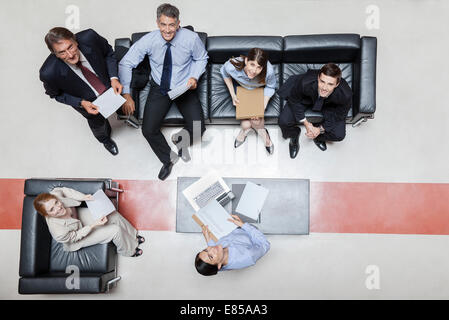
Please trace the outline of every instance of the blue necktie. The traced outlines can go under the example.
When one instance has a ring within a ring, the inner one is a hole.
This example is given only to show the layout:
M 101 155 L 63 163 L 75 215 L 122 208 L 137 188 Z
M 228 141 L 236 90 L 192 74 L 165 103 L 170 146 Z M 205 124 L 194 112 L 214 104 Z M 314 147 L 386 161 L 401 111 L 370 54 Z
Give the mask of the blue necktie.
M 171 44 L 172 43 L 166 42 L 167 48 L 164 59 L 163 69 L 161 78 L 160 87 L 161 92 L 163 95 L 167 95 L 167 93 L 170 89 L 170 85 L 172 69 L 172 62 L 171 49 L 170 50 Z

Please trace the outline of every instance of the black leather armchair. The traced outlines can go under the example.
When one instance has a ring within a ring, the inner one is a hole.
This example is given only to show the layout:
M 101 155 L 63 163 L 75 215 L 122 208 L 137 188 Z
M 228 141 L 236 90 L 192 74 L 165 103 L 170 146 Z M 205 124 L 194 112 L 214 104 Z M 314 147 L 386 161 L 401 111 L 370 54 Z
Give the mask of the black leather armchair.
M 327 62 L 333 62 L 339 65 L 342 70 L 343 76 L 353 90 L 353 105 L 347 116 L 347 122 L 355 126 L 368 119 L 372 119 L 376 110 L 376 67 L 377 39 L 373 37 L 361 37 L 357 34 L 332 34 L 277 36 L 213 36 L 209 37 L 204 33 L 198 33 L 205 44 L 209 57 L 208 65 L 205 74 L 201 77 L 198 90 L 206 122 L 210 124 L 236 124 L 240 122 L 235 119 L 235 108 L 219 70 L 224 62 L 231 57 L 246 54 L 252 47 L 259 47 L 269 52 L 269 60 L 274 66 L 278 80 L 279 87 L 292 75 L 305 73 L 309 68 L 317 69 Z M 285 103 L 276 93 L 270 101 L 265 114 L 266 123 L 277 123 L 277 119 Z M 148 93 L 148 88 L 139 89 L 135 85 L 132 90 L 138 101 L 140 108 L 134 115 L 134 123 L 136 127 L 142 122 L 143 109 Z M 133 34 L 132 39 L 123 38 L 115 40 L 115 48 L 118 61 L 122 58 L 130 46 L 136 41 L 137 37 Z M 165 125 L 183 125 L 182 118 L 176 106 L 172 106 L 164 122 Z M 322 118 L 322 114 L 308 110 L 305 114 L 311 122 L 318 122 Z M 145 77 L 146 83 L 151 74 L 147 64 Z M 127 119 L 119 113 L 119 119 Z M 135 79 L 133 70 L 133 84 Z
M 118 192 L 122 192 L 118 188 L 118 184 L 109 179 L 82 179 L 78 180 L 72 179 L 27 179 L 25 184 L 22 220 L 19 279 L 19 286 L 18 290 L 20 294 L 51 294 L 74 293 L 97 293 L 109 291 L 110 287 L 121 278 L 117 276 L 116 265 L 116 249 L 112 242 L 107 244 L 100 244 L 81 249 L 75 252 L 67 252 L 63 250 L 62 244 L 56 242 L 50 235 L 45 219 L 34 210 L 33 201 L 38 194 L 51 191 L 54 187 L 69 187 L 90 195 L 102 188 L 111 199 L 116 207 L 118 207 Z M 66 284 L 67 279 L 71 274 L 72 270 L 66 268 L 74 265 L 79 271 L 79 289 L 71 289 Z

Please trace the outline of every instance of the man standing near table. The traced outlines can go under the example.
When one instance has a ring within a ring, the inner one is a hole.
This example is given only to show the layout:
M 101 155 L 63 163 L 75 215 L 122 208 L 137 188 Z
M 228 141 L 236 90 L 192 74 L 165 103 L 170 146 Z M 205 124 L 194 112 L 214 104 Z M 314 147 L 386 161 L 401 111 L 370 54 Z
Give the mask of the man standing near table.
M 205 130 L 202 108 L 196 92 L 198 79 L 204 72 L 207 64 L 208 56 L 204 46 L 198 35 L 194 32 L 180 27 L 179 10 L 170 4 L 161 4 L 157 10 L 157 24 L 159 29 L 145 35 L 130 48 L 119 64 L 119 76 L 123 84 L 123 95 L 126 99 L 124 106 L 125 113 L 130 114 L 135 111 L 135 105 L 130 93 L 130 86 L 133 69 L 148 55 L 151 69 L 150 91 L 145 107 L 142 128 L 143 134 L 159 159 L 163 164 L 158 176 L 160 180 L 165 180 L 169 175 L 174 164 L 180 155 L 186 162 L 189 158 L 185 147 L 180 149 L 179 145 L 187 143 L 173 135 L 172 140 L 179 149 L 177 154 L 172 151 L 160 129 L 163 121 L 172 103 L 167 92 L 182 85 L 190 86 L 189 90 L 174 100 L 184 118 L 186 124 L 184 128 L 190 136 L 189 146 L 193 141 L 193 123 L 197 120 L 201 125 L 201 136 Z

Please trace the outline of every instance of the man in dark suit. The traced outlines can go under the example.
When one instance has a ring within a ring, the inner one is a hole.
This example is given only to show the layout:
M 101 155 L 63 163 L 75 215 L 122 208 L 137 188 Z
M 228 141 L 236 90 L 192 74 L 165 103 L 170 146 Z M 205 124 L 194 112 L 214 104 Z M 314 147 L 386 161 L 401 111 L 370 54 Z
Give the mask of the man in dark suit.
M 51 53 L 40 69 L 40 79 L 43 83 L 46 94 L 57 101 L 71 106 L 87 119 L 89 126 L 97 140 L 113 155 L 118 155 L 118 147 L 110 137 L 111 133 L 111 127 L 108 121 L 99 112 L 98 107 L 91 102 L 112 86 L 117 95 L 121 93 L 123 87 L 118 80 L 118 65 L 112 48 L 105 39 L 91 29 L 85 30 L 75 34 L 65 28 L 57 27 L 50 30 L 45 37 L 45 41 Z
M 279 116 L 279 127 L 280 125 L 284 139 L 290 138 L 290 142 L 289 146 L 291 159 L 295 158 L 299 150 L 299 136 L 300 132 L 299 123 L 303 123 L 306 129 L 306 136 L 314 141 L 318 148 L 323 151 L 327 150 L 326 141 L 342 141 L 345 136 L 345 123 L 346 117 L 352 105 L 352 91 L 348 84 L 341 76 L 341 71 L 339 67 L 332 63 L 328 63 L 319 70 L 308 70 L 306 74 L 293 76 L 289 78 L 283 86 L 279 89 L 278 93 L 282 98 L 287 99 L 287 103 Z M 323 121 L 315 125 L 309 122 L 305 116 L 305 110 L 310 107 L 314 111 L 321 112 L 323 116 Z

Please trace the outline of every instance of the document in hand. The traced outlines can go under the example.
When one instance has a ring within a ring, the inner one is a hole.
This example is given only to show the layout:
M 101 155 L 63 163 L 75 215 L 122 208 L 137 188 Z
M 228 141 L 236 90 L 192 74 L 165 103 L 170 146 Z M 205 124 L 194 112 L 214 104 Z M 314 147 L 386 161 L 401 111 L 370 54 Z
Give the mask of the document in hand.
M 99 107 L 99 112 L 105 117 L 103 118 L 107 118 L 111 115 L 120 107 L 121 107 L 126 100 L 120 95 L 115 93 L 113 88 L 111 87 L 97 98 L 96 100 L 92 102 L 95 105 Z
M 116 210 L 112 202 L 106 195 L 103 191 L 104 190 L 100 189 L 93 196 L 94 200 L 89 201 L 85 201 L 95 221 L 96 220 L 100 219 L 108 215 Z
M 237 86 L 237 97 L 239 101 L 236 107 L 236 119 L 248 119 L 254 117 L 264 117 L 264 94 L 263 96 L 264 88 L 256 88 L 250 90 L 240 86 Z
M 235 224 L 227 220 L 232 218 L 226 210 L 214 199 L 210 201 L 206 206 L 202 208 L 196 213 L 192 217 L 200 226 L 207 225 L 213 239 L 216 242 L 221 238 L 227 235 L 237 228 Z
M 236 212 L 240 214 L 244 215 L 256 221 L 262 209 L 269 192 L 269 190 L 263 187 L 248 181 L 244 189 L 238 204 L 236 208 Z
M 191 86 L 186 84 L 182 85 L 181 85 L 167 92 L 168 95 L 171 100 L 173 100 L 175 99 L 186 92 L 186 91 L 190 89 Z

